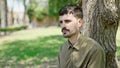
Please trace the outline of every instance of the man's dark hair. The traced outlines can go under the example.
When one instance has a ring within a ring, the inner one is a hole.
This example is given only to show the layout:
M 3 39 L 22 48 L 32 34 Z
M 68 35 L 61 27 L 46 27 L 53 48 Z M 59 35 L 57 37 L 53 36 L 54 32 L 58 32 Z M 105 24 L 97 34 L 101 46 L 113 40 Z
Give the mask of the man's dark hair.
M 65 6 L 59 10 L 59 16 L 61 16 L 65 14 L 72 14 L 76 17 L 79 18 L 83 18 L 82 8 L 74 4 L 70 4 L 70 5 Z

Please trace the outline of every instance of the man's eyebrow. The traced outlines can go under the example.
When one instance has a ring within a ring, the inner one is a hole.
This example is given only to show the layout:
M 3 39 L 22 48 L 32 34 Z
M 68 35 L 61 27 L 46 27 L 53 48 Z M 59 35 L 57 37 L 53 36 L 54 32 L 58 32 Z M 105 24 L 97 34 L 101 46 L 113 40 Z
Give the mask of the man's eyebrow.
M 73 20 L 68 19 L 64 19 L 66 20 L 59 20 L 59 23 L 63 23 L 63 21 L 66 22 L 71 22 Z
M 67 19 L 63 21 L 69 22 L 72 20 L 69 19 Z

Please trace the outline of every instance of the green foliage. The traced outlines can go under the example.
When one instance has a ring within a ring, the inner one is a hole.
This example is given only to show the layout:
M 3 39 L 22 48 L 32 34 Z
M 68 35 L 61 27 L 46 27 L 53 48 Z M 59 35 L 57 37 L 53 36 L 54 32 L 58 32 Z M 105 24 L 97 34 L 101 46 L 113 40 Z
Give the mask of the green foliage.
M 27 10 L 26 10 L 28 15 L 31 20 L 33 16 L 34 17 L 35 17 L 40 20 L 46 17 L 47 16 L 52 16 L 50 17 L 54 16 L 57 16 L 59 9 L 65 5 L 72 3 L 76 3 L 78 1 L 76 0 L 48 0 L 48 5 L 47 6 L 43 6 L 41 3 L 42 0 L 30 0 L 30 2 L 27 6 Z
M 43 19 L 44 17 L 48 15 L 48 8 L 47 10 L 48 6 L 44 6 L 42 5 L 40 0 L 39 1 L 37 0 L 30 0 L 30 2 L 27 6 L 27 10 L 26 10 L 28 15 L 31 20 L 33 16 L 34 17 L 35 17 L 39 20 Z
M 34 11 L 33 8 L 27 8 L 27 13 L 29 17 L 30 21 L 31 20 L 33 15 L 34 15 Z
M 26 10 L 27 13 L 30 20 L 31 20 L 34 15 L 34 9 L 35 9 L 37 5 L 36 4 L 33 0 L 30 0 L 30 3 L 27 5 Z
M 24 29 L 28 28 L 27 27 L 26 25 L 20 25 L 18 26 L 11 26 L 4 28 L 0 28 L 0 31 L 4 31 L 2 32 L 7 31 L 14 31 Z
M 44 17 L 48 15 L 48 13 L 47 7 L 45 8 L 39 9 L 41 8 L 37 7 L 35 10 L 35 17 L 39 20 L 44 19 L 42 18 L 46 18 Z
M 76 4 L 77 0 L 49 0 L 49 16 L 57 16 L 58 12 L 60 9 L 62 7 L 71 3 L 74 4 Z

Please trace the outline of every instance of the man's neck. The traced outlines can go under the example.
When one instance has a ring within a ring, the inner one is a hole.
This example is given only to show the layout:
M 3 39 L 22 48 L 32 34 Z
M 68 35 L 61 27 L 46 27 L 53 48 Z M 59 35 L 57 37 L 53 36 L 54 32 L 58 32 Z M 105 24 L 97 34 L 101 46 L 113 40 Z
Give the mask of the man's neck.
M 68 39 L 71 43 L 72 44 L 74 45 L 79 38 L 80 37 L 80 33 L 78 33 L 69 38 Z

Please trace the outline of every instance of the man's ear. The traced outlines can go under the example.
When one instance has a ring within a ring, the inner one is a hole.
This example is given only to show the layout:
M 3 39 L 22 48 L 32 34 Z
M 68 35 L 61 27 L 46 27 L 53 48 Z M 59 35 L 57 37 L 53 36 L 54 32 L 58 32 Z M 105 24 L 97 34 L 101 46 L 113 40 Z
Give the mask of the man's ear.
M 79 18 L 78 21 L 78 26 L 81 27 L 83 22 L 83 19 Z

